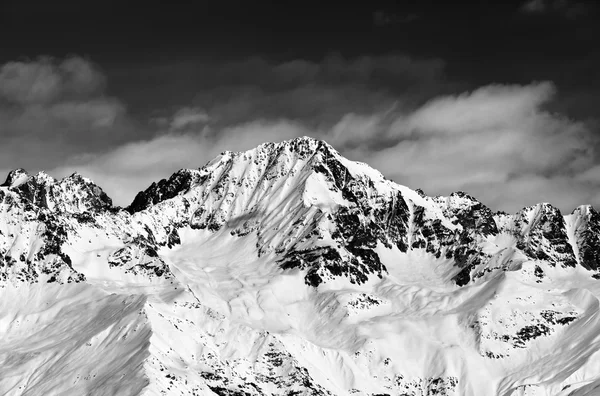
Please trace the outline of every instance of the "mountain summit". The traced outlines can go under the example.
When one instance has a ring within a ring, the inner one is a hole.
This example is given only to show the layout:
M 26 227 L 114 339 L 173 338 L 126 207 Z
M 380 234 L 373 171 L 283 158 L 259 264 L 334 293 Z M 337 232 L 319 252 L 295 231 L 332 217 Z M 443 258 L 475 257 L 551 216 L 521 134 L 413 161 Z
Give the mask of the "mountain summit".
M 305 137 L 279 143 L 267 143 L 245 152 L 225 152 L 200 169 L 179 171 L 141 191 L 127 208 L 116 208 L 100 187 L 77 173 L 58 181 L 43 172 L 33 176 L 20 169 L 11 172 L 0 189 L 0 394 L 158 395 L 162 394 L 231 395 L 592 395 L 600 385 L 600 302 L 600 214 L 590 206 L 581 206 L 567 216 L 549 204 L 538 204 L 513 214 L 495 213 L 464 191 L 436 198 L 389 181 L 368 165 L 347 160 L 327 143 Z

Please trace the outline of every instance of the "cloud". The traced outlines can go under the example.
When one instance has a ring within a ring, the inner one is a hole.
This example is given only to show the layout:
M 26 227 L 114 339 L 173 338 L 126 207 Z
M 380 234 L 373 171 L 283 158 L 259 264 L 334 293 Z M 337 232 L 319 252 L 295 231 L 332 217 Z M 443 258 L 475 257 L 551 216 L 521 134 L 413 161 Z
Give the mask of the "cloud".
M 487 86 L 468 93 L 434 99 L 411 113 L 399 117 L 385 133 L 398 140 L 394 145 L 378 152 L 364 153 L 367 161 L 390 177 L 413 188 L 420 187 L 430 194 L 448 194 L 455 190 L 465 190 L 493 207 L 515 212 L 522 205 L 543 201 L 550 201 L 564 209 L 571 210 L 575 199 L 592 198 L 592 191 L 600 186 L 576 181 L 573 175 L 588 172 L 598 159 L 598 136 L 587 124 L 571 120 L 544 110 L 544 106 L 554 97 L 556 90 L 552 84 L 545 82 L 521 86 Z M 566 191 L 578 191 L 577 196 L 565 194 L 563 190 L 567 179 L 572 188 Z M 533 181 L 531 185 L 544 185 L 544 188 L 526 188 L 526 180 Z
M 513 212 L 528 204 L 549 201 L 566 211 L 586 202 L 596 203 L 600 181 L 596 176 L 599 141 L 588 125 L 548 112 L 544 108 L 557 94 L 556 88 L 549 81 L 527 85 L 491 85 L 457 95 L 437 97 L 410 111 L 400 107 L 392 106 L 372 114 L 347 113 L 331 126 L 316 127 L 284 119 L 276 121 L 263 119 L 225 127 L 203 126 L 201 130 L 159 135 L 152 139 L 128 144 L 102 154 L 72 158 L 69 165 L 55 170 L 59 175 L 78 170 L 98 181 L 121 204 L 128 204 L 137 191 L 178 169 L 187 167 L 198 168 L 224 150 L 242 151 L 267 141 L 279 141 L 305 135 L 327 140 L 349 158 L 366 162 L 396 181 L 414 188 L 422 188 L 429 194 L 448 194 L 457 190 L 467 191 L 494 208 Z
M 582 183 L 582 184 L 587 183 L 593 186 L 600 186 L 600 163 L 593 166 L 576 175 L 575 178 L 576 181 Z M 598 194 L 600 194 L 600 190 L 597 190 Z
M 14 157 L 14 153 L 8 152 L 5 148 L 15 144 L 20 146 L 39 145 L 49 147 L 62 152 L 54 143 L 59 142 L 61 146 L 73 149 L 91 146 L 101 149 L 115 142 L 121 142 L 129 128 L 124 104 L 116 98 L 109 97 L 104 94 L 106 79 L 96 66 L 89 61 L 79 57 L 71 57 L 61 60 L 45 57 L 30 61 L 8 62 L 0 67 L 0 139 L 1 155 L 0 166 L 5 166 L 6 161 Z M 30 158 L 32 164 L 42 166 L 51 162 L 55 156 L 49 152 L 46 156 Z M 26 149 L 24 154 L 32 150 Z
M 48 109 L 48 113 L 56 120 L 63 121 L 77 125 L 88 125 L 93 128 L 96 127 L 109 127 L 113 125 L 119 114 L 123 112 L 123 108 L 117 101 L 109 100 L 100 100 L 99 99 L 82 102 L 65 102 L 54 105 Z
M 266 141 L 279 141 L 305 135 L 326 140 L 351 159 L 367 162 L 393 180 L 413 188 L 423 188 L 427 194 L 446 194 L 459 190 L 467 191 L 492 208 L 513 212 L 528 204 L 549 201 L 567 212 L 582 203 L 598 204 L 600 181 L 596 176 L 600 142 L 589 124 L 568 119 L 544 109 L 557 95 L 557 88 L 548 81 L 526 85 L 490 85 L 456 95 L 439 96 L 411 109 L 392 104 L 370 114 L 346 113 L 330 124 L 313 124 L 300 120 L 266 118 L 224 126 L 203 123 L 210 117 L 198 109 L 184 108 L 173 113 L 169 126 L 182 115 L 194 119 L 198 115 L 199 124 L 180 124 L 186 126 L 197 125 L 179 133 L 173 130 L 150 139 L 129 143 L 103 153 L 71 157 L 67 164 L 54 170 L 57 175 L 64 175 L 76 170 L 94 178 L 118 203 L 126 206 L 140 189 L 180 168 L 198 168 L 224 150 L 240 151 L 252 148 Z
M 194 132 L 162 134 L 147 140 L 131 142 L 102 153 L 88 153 L 73 155 L 65 163 L 49 172 L 58 177 L 63 177 L 76 171 L 90 178 L 100 185 L 111 197 L 116 204 L 126 206 L 132 201 L 136 193 L 146 188 L 153 182 L 169 176 L 174 172 L 183 168 L 199 168 L 223 151 L 245 151 L 268 141 L 278 141 L 308 134 L 308 130 L 297 124 L 286 121 L 263 121 L 259 120 L 214 132 L 207 128 Z
M 172 95 L 152 95 L 158 98 L 178 96 L 180 87 L 191 100 L 176 105 L 159 101 L 145 119 L 135 119 L 121 100 L 105 95 L 106 78 L 92 63 L 79 57 L 60 61 L 43 58 L 33 62 L 14 62 L 0 71 L 0 168 L 43 168 L 60 177 L 77 170 L 100 184 L 117 204 L 128 205 L 139 190 L 181 168 L 199 168 L 223 150 L 241 151 L 267 141 L 279 141 L 305 135 L 326 140 L 350 159 L 366 162 L 397 182 L 413 188 L 423 188 L 427 194 L 448 194 L 459 189 L 467 191 L 492 208 L 513 212 L 526 205 L 548 200 L 568 212 L 577 204 L 590 203 L 600 206 L 600 181 L 597 176 L 600 159 L 598 125 L 566 117 L 548 110 L 560 93 L 552 82 L 536 82 L 526 85 L 489 84 L 472 90 L 445 80 L 443 60 L 417 59 L 403 55 L 348 58 L 333 54 L 318 62 L 301 59 L 287 62 L 272 62 L 259 58 L 219 64 L 202 64 L 193 70 L 165 69 L 165 75 L 152 81 L 175 81 Z M 147 84 L 149 76 L 142 73 L 139 84 Z M 179 87 L 179 75 L 187 76 Z
M 192 126 L 196 126 L 199 124 L 204 124 L 211 120 L 207 113 L 202 110 L 198 108 L 194 108 L 184 107 L 176 112 L 173 116 L 170 125 L 171 129 L 176 130 L 180 130 Z
M 547 9 L 547 5 L 545 0 L 528 0 L 530 1 L 526 1 L 521 7 L 522 12 L 536 13 L 542 13 L 546 11 Z
M 0 67 L 0 168 L 24 167 L 32 171 L 55 169 L 59 174 L 76 170 L 93 178 L 117 194 L 115 201 L 126 204 L 139 189 L 181 167 L 198 167 L 222 150 L 246 149 L 268 140 L 275 141 L 304 134 L 324 135 L 343 118 L 348 124 L 336 126 L 336 141 L 352 144 L 351 133 L 359 135 L 366 126 L 357 126 L 354 121 L 363 115 L 377 114 L 381 108 L 400 107 L 422 99 L 424 92 L 436 92 L 443 75 L 444 62 L 438 59 L 417 59 L 402 55 L 347 58 L 333 54 L 319 61 L 297 60 L 275 62 L 257 57 L 236 61 L 194 64 L 192 69 L 181 70 L 171 66 L 124 72 L 130 88 L 147 93 L 149 80 L 163 91 L 144 94 L 144 103 L 154 103 L 145 119 L 133 117 L 121 99 L 106 95 L 107 78 L 99 68 L 89 60 L 79 57 L 60 59 L 45 57 L 27 61 L 9 62 Z M 178 105 L 163 99 L 190 96 L 194 99 Z M 402 91 L 403 95 L 400 102 L 394 93 Z
M 0 97 L 11 103 L 23 105 L 38 103 L 49 103 L 71 97 L 87 97 L 101 90 L 105 82 L 104 76 L 88 61 L 78 57 L 71 57 L 60 62 L 44 57 L 32 62 L 9 62 L 0 67 Z
M 534 84 L 526 87 L 516 86 L 491 85 L 480 88 L 474 91 L 455 96 L 441 97 L 430 101 L 413 113 L 407 121 L 406 130 L 414 131 L 424 134 L 432 133 L 437 134 L 460 134 L 484 130 L 505 128 L 520 122 L 536 112 L 540 105 L 552 98 L 555 92 L 555 87 L 550 83 L 546 82 L 539 84 Z
M 549 14 L 551 13 L 561 15 L 569 19 L 575 19 L 579 17 L 584 16 L 588 13 L 589 9 L 588 5 L 582 2 L 570 0 L 527 0 L 520 8 L 521 12 L 529 14 Z
M 383 87 L 391 82 L 396 85 L 418 85 L 429 79 L 441 77 L 445 64 L 441 59 L 421 59 L 399 54 L 393 55 L 369 56 L 363 56 L 348 58 L 336 53 L 331 53 L 318 62 L 300 59 L 282 62 L 272 62 L 259 57 L 253 57 L 243 60 L 216 65 L 208 64 L 199 67 L 200 76 L 203 81 L 204 88 L 252 86 L 259 87 L 266 92 L 273 92 L 293 89 L 302 86 L 317 84 L 331 86 L 337 86 L 349 83 L 353 84 L 368 85 L 372 87 Z M 394 79 L 385 79 L 393 75 Z
M 201 109 L 211 118 L 211 122 L 222 126 L 233 125 L 258 119 L 269 119 L 283 118 L 303 122 L 315 127 L 325 124 L 330 126 L 346 113 L 371 114 L 398 101 L 398 106 L 410 106 L 443 91 L 448 85 L 444 79 L 444 62 L 439 59 L 420 59 L 402 55 L 368 56 L 348 58 L 333 53 L 318 62 L 300 59 L 283 62 L 274 62 L 256 57 L 219 64 L 203 64 L 183 69 L 176 74 L 185 74 L 187 79 L 168 89 L 180 96 L 193 95 L 193 100 L 173 107 L 182 108 L 187 107 Z M 172 108 L 158 108 L 152 116 L 158 118 L 171 118 Z M 153 77 L 146 75 L 141 84 Z M 159 81 L 167 80 L 169 76 L 162 76 Z M 172 69 L 163 73 L 173 73 Z M 187 93 L 192 88 L 194 93 Z
M 524 203 L 530 205 L 541 202 L 549 202 L 559 207 L 564 214 L 568 214 L 579 205 L 593 203 L 597 208 L 600 201 L 600 196 L 597 192 L 597 183 L 595 188 L 585 183 L 581 183 L 570 176 L 560 174 L 547 177 L 540 175 L 524 174 L 510 180 L 504 184 L 505 189 L 511 191 L 517 191 L 521 195 L 529 199 Z M 517 197 L 513 197 L 510 201 L 510 206 L 505 203 L 503 205 L 509 208 L 517 208 L 525 205 Z M 495 198 L 490 197 L 490 205 L 497 205 L 502 196 Z

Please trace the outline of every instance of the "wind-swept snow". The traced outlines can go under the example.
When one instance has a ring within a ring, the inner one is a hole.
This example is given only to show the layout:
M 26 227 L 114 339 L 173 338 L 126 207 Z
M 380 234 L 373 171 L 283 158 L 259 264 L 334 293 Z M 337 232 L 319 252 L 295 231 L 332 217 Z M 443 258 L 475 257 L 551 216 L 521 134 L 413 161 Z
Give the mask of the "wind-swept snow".
M 600 390 L 600 326 L 599 317 L 600 215 L 587 205 L 566 216 L 547 203 L 525 208 L 515 215 L 495 214 L 470 195 L 459 191 L 448 197 L 431 197 L 392 182 L 365 164 L 350 162 L 324 142 L 302 138 L 277 144 L 267 143 L 244 153 L 226 152 L 201 169 L 180 171 L 140 192 L 128 210 L 116 208 L 96 184 L 76 174 L 59 181 L 14 170 L 0 190 L 0 394 L 23 395 L 498 395 L 595 395 Z

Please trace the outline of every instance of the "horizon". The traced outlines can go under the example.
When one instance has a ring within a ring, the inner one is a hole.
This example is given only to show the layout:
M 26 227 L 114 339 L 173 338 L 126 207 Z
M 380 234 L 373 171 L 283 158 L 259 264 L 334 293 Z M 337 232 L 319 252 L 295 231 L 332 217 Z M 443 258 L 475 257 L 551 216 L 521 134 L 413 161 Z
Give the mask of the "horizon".
M 138 193 L 144 192 L 153 184 L 163 180 L 167 180 L 173 175 L 179 172 L 187 170 L 200 170 L 217 158 L 227 152 L 231 152 L 235 154 L 242 154 L 248 151 L 251 151 L 263 145 L 273 144 L 277 145 L 295 140 L 307 138 L 316 141 L 324 142 L 332 147 L 329 143 L 322 139 L 316 139 L 309 136 L 301 136 L 278 142 L 274 141 L 264 142 L 257 146 L 248 150 L 236 151 L 225 150 L 213 158 L 208 160 L 205 164 L 199 167 L 187 168 L 180 168 L 164 178 L 153 181 L 141 190 L 137 191 L 129 202 L 121 203 L 115 203 L 110 194 L 105 191 L 102 185 L 97 183 L 96 181 L 77 171 L 70 174 L 59 177 L 54 176 L 45 170 L 40 170 L 34 173 L 22 168 L 17 168 L 9 171 L 4 181 L 0 186 L 5 188 L 12 172 L 23 171 L 30 177 L 34 177 L 43 174 L 51 177 L 58 182 L 77 175 L 83 177 L 102 189 L 113 202 L 113 206 L 125 210 L 133 203 Z M 578 209 L 582 207 L 587 207 L 596 208 L 591 204 L 583 203 L 566 212 L 550 202 L 546 201 L 541 201 L 531 205 L 527 205 L 513 212 L 509 212 L 491 209 L 494 214 L 507 214 L 514 215 L 525 209 L 539 205 L 547 204 L 558 209 L 561 214 L 566 215 L 572 214 Z M 478 201 L 487 207 L 486 203 L 471 195 L 468 191 L 456 190 L 446 195 L 431 195 L 419 188 L 414 188 L 406 186 L 414 190 L 419 190 L 424 194 L 432 198 L 443 197 L 447 197 L 456 194 L 465 194 Z M 382 173 L 384 178 L 397 185 L 403 185 L 392 180 L 387 179 Z M 370 167 L 368 163 L 362 163 L 365 164 Z M 361 163 L 360 161 L 353 161 Z

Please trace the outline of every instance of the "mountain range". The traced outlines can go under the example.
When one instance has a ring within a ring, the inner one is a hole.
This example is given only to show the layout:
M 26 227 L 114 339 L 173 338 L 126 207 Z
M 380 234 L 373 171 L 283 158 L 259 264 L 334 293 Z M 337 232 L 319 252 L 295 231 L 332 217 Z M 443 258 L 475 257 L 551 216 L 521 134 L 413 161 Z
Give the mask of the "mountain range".
M 0 394 L 15 395 L 415 395 L 503 395 L 600 395 L 600 214 L 587 204 L 566 215 L 547 202 L 527 207 L 514 214 L 495 212 L 465 192 L 433 197 L 391 181 L 365 164 L 347 160 L 326 142 L 304 137 L 278 143 L 266 143 L 246 152 L 225 152 L 199 169 L 183 169 L 141 191 L 127 208 L 116 207 L 99 186 L 77 173 L 59 180 L 41 172 L 32 176 L 20 168 L 9 173 L 0 191 Z

